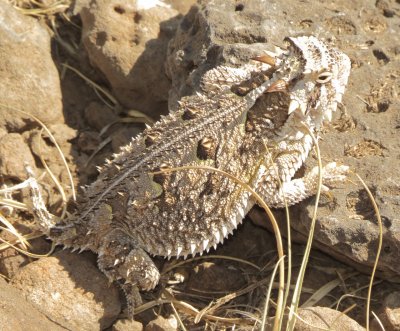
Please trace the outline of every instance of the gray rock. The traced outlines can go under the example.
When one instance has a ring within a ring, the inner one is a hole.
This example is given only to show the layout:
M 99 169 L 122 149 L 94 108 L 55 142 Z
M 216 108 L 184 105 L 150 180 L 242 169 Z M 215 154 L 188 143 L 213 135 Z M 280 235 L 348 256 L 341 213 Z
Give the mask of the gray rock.
M 164 62 L 168 42 L 174 32 L 178 19 L 174 18 L 179 14 L 176 10 L 166 7 L 157 6 L 147 9 L 138 8 L 135 1 L 118 1 L 100 0 L 91 2 L 87 7 L 83 6 L 80 13 L 83 27 L 82 38 L 92 64 L 100 69 L 109 81 L 115 95 L 125 108 L 138 110 L 156 118 L 161 112 L 167 113 L 167 97 L 170 83 L 164 72 Z
M 30 303 L 26 301 L 19 291 L 7 283 L 0 277 L 0 329 L 4 331 L 24 331 L 28 329 L 31 330 L 47 330 L 58 331 L 65 330 L 64 328 L 49 320 L 46 316 L 42 314 Z
M 117 317 L 121 309 L 118 289 L 109 283 L 105 276 L 100 272 L 93 261 L 93 256 L 89 254 L 78 255 L 65 251 L 57 253 L 50 257 L 42 258 L 22 268 L 12 280 L 13 286 L 19 289 L 26 298 L 40 311 L 53 321 L 67 329 L 76 330 L 101 330 L 110 326 Z
M 27 119 L 28 115 L 22 115 L 13 110 L 8 110 L 4 108 L 9 107 L 24 111 L 37 117 L 47 124 L 63 119 L 59 75 L 51 57 L 50 46 L 50 36 L 46 29 L 35 19 L 22 14 L 7 3 L 0 1 L 0 15 L 1 19 L 0 32 L 1 45 L 0 50 L 0 79 L 1 83 L 0 96 L 1 103 L 0 120 L 0 126 L 8 129 L 17 130 L 25 126 L 25 122 L 22 118 Z

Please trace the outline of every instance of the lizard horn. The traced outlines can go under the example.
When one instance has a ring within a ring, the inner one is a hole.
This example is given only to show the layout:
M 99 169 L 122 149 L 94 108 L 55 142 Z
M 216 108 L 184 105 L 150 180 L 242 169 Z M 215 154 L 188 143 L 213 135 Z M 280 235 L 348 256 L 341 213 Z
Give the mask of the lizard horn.
M 273 67 L 275 67 L 277 64 L 276 58 L 267 54 L 263 54 L 265 55 L 256 56 L 250 59 L 257 61 L 271 65 Z
M 278 92 L 282 92 L 287 91 L 287 83 L 286 81 L 282 79 L 279 79 L 273 83 L 268 87 L 264 93 Z

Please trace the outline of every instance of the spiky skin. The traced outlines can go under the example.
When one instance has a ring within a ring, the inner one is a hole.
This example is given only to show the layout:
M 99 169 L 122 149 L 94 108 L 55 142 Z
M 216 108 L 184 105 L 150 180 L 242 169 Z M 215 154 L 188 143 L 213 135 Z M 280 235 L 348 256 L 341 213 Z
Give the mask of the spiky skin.
M 95 251 L 99 256 L 99 267 L 112 281 L 121 279 L 131 305 L 138 302 L 137 290 L 152 290 L 159 282 L 159 272 L 147 253 L 168 257 L 201 253 L 222 242 L 238 225 L 255 202 L 248 191 L 232 180 L 216 172 L 190 169 L 153 174 L 163 169 L 185 166 L 207 165 L 230 173 L 256 190 L 272 208 L 296 203 L 316 193 L 318 170 L 313 170 L 302 178 L 292 179 L 295 173 L 302 165 L 314 144 L 305 126 L 317 133 L 324 121 L 329 121 L 344 92 L 350 70 L 350 62 L 347 56 L 313 37 L 286 38 L 290 47 L 276 58 L 276 66 L 248 65 L 238 68 L 218 67 L 208 72 L 203 78 L 201 94 L 182 98 L 179 110 L 165 117 L 126 146 L 102 169 L 98 178 L 86 191 L 73 218 L 45 229 L 50 238 L 65 246 Z M 330 163 L 323 170 L 323 183 L 328 186 L 343 181 L 348 168 Z

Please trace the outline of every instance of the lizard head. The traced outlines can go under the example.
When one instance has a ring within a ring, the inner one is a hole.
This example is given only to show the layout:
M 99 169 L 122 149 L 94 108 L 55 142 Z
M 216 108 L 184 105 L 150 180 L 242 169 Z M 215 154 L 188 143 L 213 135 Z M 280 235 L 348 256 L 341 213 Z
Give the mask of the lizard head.
M 289 94 L 288 114 L 294 116 L 299 116 L 307 123 L 317 129 L 322 126 L 323 122 L 331 121 L 332 113 L 336 110 L 338 102 L 340 104 L 348 79 L 351 65 L 350 60 L 347 55 L 336 49 L 330 47 L 325 43 L 314 37 L 310 36 L 303 36 L 299 37 L 289 37 L 284 40 L 288 43 L 288 49 L 273 61 L 276 69 L 274 75 L 274 83 L 268 88 L 266 92 L 284 92 Z

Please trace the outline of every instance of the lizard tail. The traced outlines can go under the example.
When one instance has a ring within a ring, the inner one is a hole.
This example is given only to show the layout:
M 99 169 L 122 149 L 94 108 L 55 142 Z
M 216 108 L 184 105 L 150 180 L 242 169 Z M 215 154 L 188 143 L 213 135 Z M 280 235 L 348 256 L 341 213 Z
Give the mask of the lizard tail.
M 45 234 L 49 234 L 51 228 L 55 226 L 56 222 L 56 217 L 49 212 L 45 204 L 41 193 L 41 189 L 35 177 L 31 168 L 27 165 L 26 170 L 29 177 L 27 181 L 29 190 L 29 194 L 31 198 L 31 211 L 34 217 L 39 230 Z

